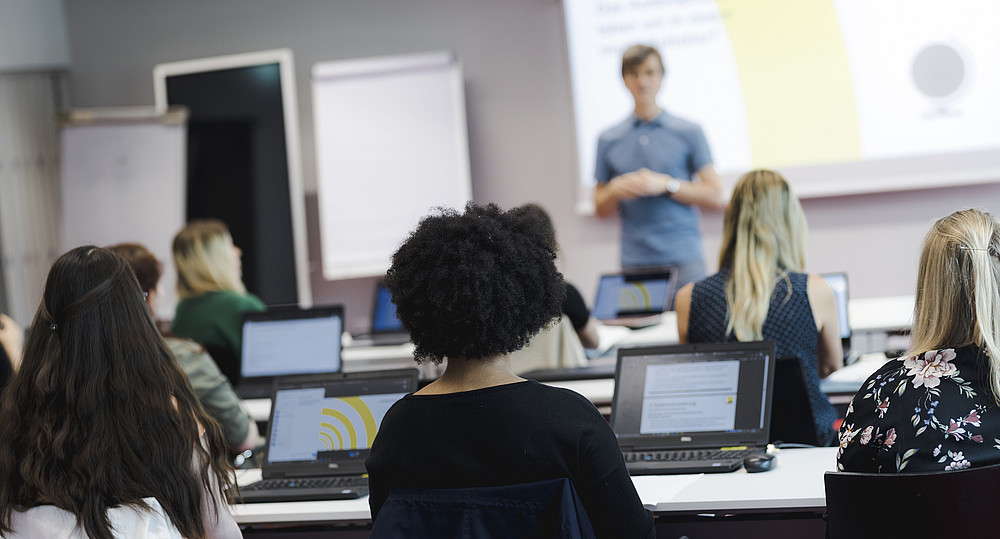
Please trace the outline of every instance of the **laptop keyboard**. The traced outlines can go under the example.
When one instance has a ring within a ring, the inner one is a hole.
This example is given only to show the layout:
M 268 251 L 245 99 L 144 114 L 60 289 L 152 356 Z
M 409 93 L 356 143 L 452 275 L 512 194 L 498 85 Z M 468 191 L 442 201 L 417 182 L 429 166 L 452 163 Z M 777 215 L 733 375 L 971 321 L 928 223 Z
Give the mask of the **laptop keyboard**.
M 267 479 L 241 488 L 241 491 L 264 491 L 282 489 L 294 489 L 298 488 L 307 489 L 340 488 L 368 487 L 368 477 L 352 476 L 312 478 L 289 478 Z
M 757 448 L 752 449 L 734 450 L 709 449 L 654 451 L 638 451 L 622 452 L 626 463 L 637 462 L 661 462 L 686 461 L 741 460 L 747 456 L 753 454 L 759 453 L 763 450 Z

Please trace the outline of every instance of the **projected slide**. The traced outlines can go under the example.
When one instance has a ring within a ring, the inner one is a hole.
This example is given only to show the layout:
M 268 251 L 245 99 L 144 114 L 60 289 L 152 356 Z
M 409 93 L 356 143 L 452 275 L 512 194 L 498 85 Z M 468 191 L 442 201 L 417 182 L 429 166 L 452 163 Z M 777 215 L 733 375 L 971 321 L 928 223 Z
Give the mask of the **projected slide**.
M 322 389 L 280 392 L 276 403 L 275 423 L 272 428 L 268 459 L 273 462 L 315 460 L 319 451 L 334 451 L 370 448 L 372 442 L 386 412 L 393 404 L 405 394 L 381 394 L 333 398 L 324 397 Z
M 785 169 L 864 163 L 890 164 L 851 170 L 853 175 L 891 175 L 900 169 L 892 161 L 939 155 L 980 155 L 1000 148 L 1000 75 L 1000 4 L 992 0 L 965 0 L 953 4 L 921 0 L 757 0 L 574 0 L 565 3 L 578 142 L 581 185 L 592 186 L 597 135 L 604 129 L 621 121 L 631 112 L 633 103 L 620 78 L 620 56 L 628 45 L 639 42 L 655 45 L 662 51 L 667 71 L 659 102 L 669 112 L 702 125 L 720 172 L 733 175 L 758 166 Z M 962 159 L 948 169 L 951 179 L 963 177 L 963 167 L 991 167 L 1000 162 L 996 157 Z M 791 175 L 793 183 L 805 175 Z
M 677 364 L 651 365 L 647 368 L 640 428 L 640 434 L 649 434 L 731 430 L 735 428 L 736 401 L 740 362 L 733 360 Z

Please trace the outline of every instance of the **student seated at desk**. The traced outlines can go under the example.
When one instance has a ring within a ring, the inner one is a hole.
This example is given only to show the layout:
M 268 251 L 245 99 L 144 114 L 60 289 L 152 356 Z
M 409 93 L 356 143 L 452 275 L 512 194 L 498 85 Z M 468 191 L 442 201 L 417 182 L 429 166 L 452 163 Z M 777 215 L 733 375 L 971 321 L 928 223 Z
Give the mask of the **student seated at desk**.
M 173 256 L 178 275 L 177 290 L 180 299 L 170 329 L 173 334 L 195 340 L 209 349 L 224 375 L 234 384 L 238 382 L 242 335 L 242 313 L 265 311 L 265 305 L 260 299 L 247 291 L 242 281 L 241 250 L 235 246 L 226 225 L 219 220 L 197 220 L 190 223 L 175 236 L 173 243 Z
M 592 316 L 582 296 L 576 287 L 570 283 L 566 281 L 566 298 L 562 305 L 562 313 L 569 318 L 582 346 L 589 349 L 597 349 L 600 343 L 596 320 Z M 528 203 L 514 210 L 524 216 L 526 226 L 537 228 L 544 237 L 546 242 L 558 246 L 554 226 L 549 215 L 543 207 L 533 203 Z
M 533 335 L 559 315 L 565 292 L 564 282 L 554 263 L 555 246 L 535 228 L 521 226 L 517 210 L 503 212 L 494 205 L 478 206 L 470 203 L 462 214 L 449 209 L 425 218 L 395 254 L 386 278 L 400 320 L 412 337 L 417 361 L 448 362 L 445 372 L 434 382 L 395 403 L 385 415 L 366 464 L 369 473 L 371 514 L 374 520 L 393 488 L 430 489 L 512 485 L 559 478 L 570 478 L 599 537 L 649 537 L 654 533 L 652 514 L 643 507 L 625 467 L 620 448 L 607 422 L 587 399 L 574 392 L 523 379 L 512 372 L 508 355 L 528 342 Z
M 801 206 L 786 179 L 774 171 L 755 170 L 742 175 L 734 189 L 730 203 L 725 213 L 723 239 L 719 262 L 719 272 L 699 282 L 686 285 L 677 292 L 676 305 L 679 339 L 681 343 L 770 340 L 775 342 L 776 358 L 795 357 L 800 358 L 819 444 L 830 445 L 835 441 L 834 421 L 837 417 L 836 411 L 820 388 L 819 380 L 842 366 L 843 356 L 833 292 L 820 275 L 804 273 L 807 225 Z
M 218 421 L 223 430 L 228 447 L 233 454 L 257 448 L 261 442 L 257 425 L 241 407 L 239 399 L 228 380 L 223 376 L 218 367 L 202 346 L 193 341 L 164 334 L 164 340 L 169 350 L 187 376 L 206 411 Z M 153 312 L 158 295 L 158 283 L 162 273 L 162 263 L 146 248 L 140 244 L 122 243 L 107 248 L 126 259 L 135 273 L 151 312 Z
M 0 407 L 0 535 L 8 539 L 50 537 L 178 539 L 185 538 L 237 538 L 241 535 L 224 502 L 224 489 L 233 482 L 220 427 L 200 406 L 196 396 L 160 337 L 131 268 L 121 257 L 101 247 L 85 246 L 71 250 L 56 260 L 48 276 L 41 303 L 26 338 L 21 366 L 4 393 Z
M 929 472 L 1000 464 L 1000 450 L 995 439 L 1000 438 L 1000 261 L 1000 223 L 991 215 L 971 208 L 937 220 L 925 239 L 919 264 L 911 347 L 907 355 L 885 364 L 864 383 L 850 405 L 839 435 L 838 470 L 860 472 Z

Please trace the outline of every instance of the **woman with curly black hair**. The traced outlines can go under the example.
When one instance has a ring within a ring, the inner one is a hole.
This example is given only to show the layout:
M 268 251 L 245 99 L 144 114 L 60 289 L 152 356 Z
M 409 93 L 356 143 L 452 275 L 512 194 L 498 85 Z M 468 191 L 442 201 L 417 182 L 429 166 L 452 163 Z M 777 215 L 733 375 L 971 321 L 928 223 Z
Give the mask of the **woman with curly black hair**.
M 508 355 L 526 344 L 532 336 L 560 315 L 566 285 L 554 264 L 555 244 L 522 208 L 504 212 L 494 205 L 480 206 L 469 203 L 464 213 L 446 209 L 424 219 L 393 257 L 386 281 L 401 321 L 415 345 L 417 362 L 449 360 L 442 377 L 396 403 L 386 414 L 366 464 L 369 472 L 371 513 L 375 520 L 392 488 L 430 489 L 497 486 L 564 478 L 572 480 L 597 536 L 646 537 L 653 535 L 652 515 L 644 509 L 628 474 L 612 431 L 597 409 L 582 395 L 521 378 L 512 372 Z

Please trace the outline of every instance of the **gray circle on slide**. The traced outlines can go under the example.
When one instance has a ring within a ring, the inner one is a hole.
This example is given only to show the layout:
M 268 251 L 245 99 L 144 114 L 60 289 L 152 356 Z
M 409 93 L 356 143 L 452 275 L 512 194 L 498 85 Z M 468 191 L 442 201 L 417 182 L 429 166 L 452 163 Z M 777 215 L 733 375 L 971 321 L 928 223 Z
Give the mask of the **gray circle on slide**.
M 961 54 L 953 47 L 938 42 L 927 46 L 920 51 L 913 60 L 912 69 L 913 80 L 917 88 L 926 95 L 933 98 L 943 98 L 955 92 L 961 87 L 966 75 L 966 66 Z

